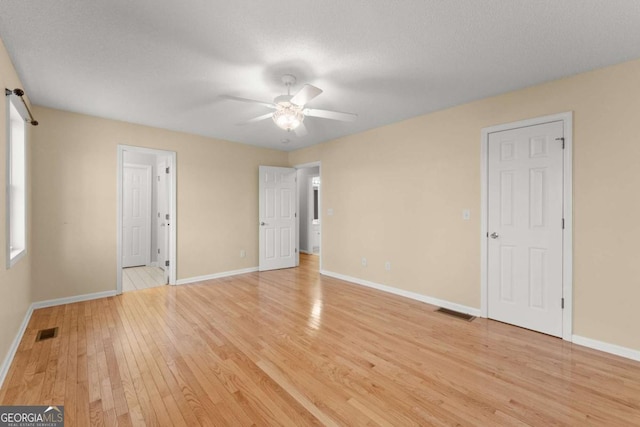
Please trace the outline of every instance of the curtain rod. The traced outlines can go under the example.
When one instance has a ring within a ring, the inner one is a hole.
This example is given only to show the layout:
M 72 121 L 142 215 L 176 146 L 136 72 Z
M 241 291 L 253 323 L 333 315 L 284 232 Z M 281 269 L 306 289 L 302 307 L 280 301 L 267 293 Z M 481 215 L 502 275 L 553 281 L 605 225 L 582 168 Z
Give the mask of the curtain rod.
M 5 88 L 5 95 L 9 97 L 12 93 L 13 94 L 19 97 L 23 103 L 29 115 L 31 125 L 36 126 L 38 125 L 38 121 L 35 120 L 27 104 L 23 98 L 25 92 L 21 89 L 17 88 L 12 91 L 12 90 Z

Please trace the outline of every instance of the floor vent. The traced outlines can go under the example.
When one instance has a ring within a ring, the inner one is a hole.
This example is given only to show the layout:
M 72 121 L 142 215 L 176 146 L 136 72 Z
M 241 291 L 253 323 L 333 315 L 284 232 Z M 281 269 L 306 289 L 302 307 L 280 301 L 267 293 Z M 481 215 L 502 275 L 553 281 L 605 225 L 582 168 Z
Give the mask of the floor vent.
M 57 336 L 58 332 L 58 327 L 54 327 L 54 328 L 39 330 L 36 337 L 36 342 L 42 341 L 48 339 L 54 338 Z
M 458 318 L 468 321 L 472 321 L 477 317 L 468 314 L 459 312 L 452 310 L 440 307 L 435 311 L 445 314 Z

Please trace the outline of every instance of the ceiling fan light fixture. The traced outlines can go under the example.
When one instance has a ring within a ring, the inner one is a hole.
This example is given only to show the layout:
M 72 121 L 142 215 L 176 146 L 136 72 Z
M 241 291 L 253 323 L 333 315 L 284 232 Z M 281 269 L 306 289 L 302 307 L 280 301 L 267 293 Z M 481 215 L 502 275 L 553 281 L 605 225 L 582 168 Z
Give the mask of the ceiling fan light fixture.
M 290 131 L 295 129 L 300 126 L 304 119 L 304 115 L 302 112 L 302 108 L 292 105 L 287 106 L 279 106 L 278 109 L 274 112 L 272 117 L 277 126 L 285 130 Z

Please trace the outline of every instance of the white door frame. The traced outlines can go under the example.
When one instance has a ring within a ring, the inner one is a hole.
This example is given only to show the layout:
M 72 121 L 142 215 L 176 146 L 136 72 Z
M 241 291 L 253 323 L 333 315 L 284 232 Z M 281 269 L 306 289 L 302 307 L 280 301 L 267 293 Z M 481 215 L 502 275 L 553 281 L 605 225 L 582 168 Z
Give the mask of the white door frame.
M 324 246 L 322 240 L 323 233 L 322 232 L 323 222 L 322 199 L 323 191 L 322 168 L 321 161 L 311 162 L 293 166 L 296 170 L 305 168 L 309 168 L 318 166 L 319 168 L 320 185 L 319 190 L 318 205 L 320 224 L 319 223 L 320 237 L 319 271 L 322 271 L 323 267 L 323 261 Z M 297 247 L 300 248 L 300 234 L 299 230 L 300 226 L 300 218 L 297 214 L 296 224 L 297 240 Z M 306 183 L 297 182 L 298 194 L 298 201 L 297 212 L 300 212 L 300 185 L 306 185 Z M 299 266 L 299 248 L 296 257 L 296 266 Z
M 169 183 L 166 178 L 165 168 L 171 167 L 171 162 L 169 158 L 164 156 L 156 156 L 157 180 L 157 192 L 156 196 L 157 204 L 157 208 L 156 213 L 159 213 L 160 207 L 160 199 L 163 199 L 166 210 L 163 210 L 163 214 L 168 214 L 171 192 Z M 168 284 L 169 276 L 169 269 L 166 268 L 165 261 L 168 261 L 169 246 L 167 240 L 172 241 L 169 237 L 170 229 L 166 225 L 167 221 L 166 217 L 155 215 L 157 220 L 156 226 L 157 236 L 156 257 L 160 254 L 160 247 L 162 244 L 162 261 L 158 257 L 156 265 L 163 270 L 164 279 Z M 160 184 L 164 180 L 163 190 L 161 193 Z M 169 224 L 171 222 L 169 218 Z
M 563 121 L 564 141 L 565 145 L 564 154 L 563 177 L 563 214 L 565 227 L 563 231 L 563 293 L 564 303 L 562 333 L 562 339 L 572 342 L 573 282 L 573 218 L 572 153 L 573 137 L 572 132 L 573 112 L 566 112 L 557 114 L 535 118 L 483 128 L 481 134 L 481 251 L 481 317 L 488 317 L 488 140 L 491 133 L 559 121 Z
M 170 219 L 169 270 L 169 285 L 176 285 L 177 273 L 176 257 L 177 239 L 176 193 L 177 185 L 177 171 L 176 152 L 119 144 L 117 147 L 117 252 L 116 291 L 117 295 L 122 294 L 122 225 L 123 203 L 123 181 L 124 153 L 125 151 L 156 155 L 167 156 L 171 159 L 171 171 L 170 196 L 169 200 L 170 206 Z

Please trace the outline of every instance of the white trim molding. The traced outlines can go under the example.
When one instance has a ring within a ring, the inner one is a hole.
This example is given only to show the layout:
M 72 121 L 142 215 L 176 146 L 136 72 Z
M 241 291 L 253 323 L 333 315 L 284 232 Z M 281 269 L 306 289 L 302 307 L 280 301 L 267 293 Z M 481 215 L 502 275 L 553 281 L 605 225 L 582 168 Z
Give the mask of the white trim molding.
M 565 147 L 564 151 L 563 190 L 563 212 L 565 228 L 563 234 L 563 293 L 564 303 L 562 333 L 562 339 L 572 342 L 573 300 L 573 162 L 573 111 L 556 114 L 493 126 L 482 129 L 481 136 L 481 258 L 481 317 L 488 317 L 488 259 L 487 248 L 488 240 L 487 236 L 488 204 L 488 138 L 491 133 L 548 123 L 562 121 Z
M 9 370 L 24 334 L 31 318 L 34 308 L 32 303 L 28 309 L 15 337 L 0 367 L 0 388 L 3 385 Z
M 191 277 L 191 278 L 180 279 L 176 281 L 176 285 L 182 285 L 205 281 L 238 275 L 250 273 L 259 271 L 257 266 L 248 268 L 229 271 L 200 276 Z
M 479 317 L 481 313 L 479 309 L 440 299 L 404 290 L 390 286 L 381 284 L 329 271 L 325 270 L 320 270 L 321 274 L 348 282 L 359 285 L 375 289 L 392 294 L 415 300 L 436 306 L 441 307 Z
M 32 310 L 43 308 L 51 307 L 68 304 L 104 298 L 116 296 L 117 294 L 115 290 L 113 290 L 100 292 L 80 295 L 76 296 L 47 300 L 32 303 Z
M 572 339 L 573 343 L 582 346 L 630 359 L 640 362 L 640 350 L 636 350 L 625 347 L 588 338 L 577 335 L 573 335 Z

